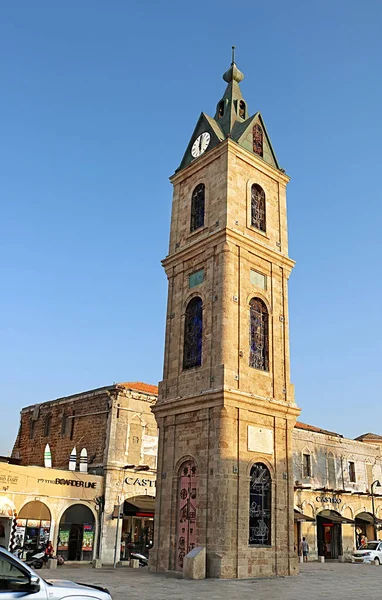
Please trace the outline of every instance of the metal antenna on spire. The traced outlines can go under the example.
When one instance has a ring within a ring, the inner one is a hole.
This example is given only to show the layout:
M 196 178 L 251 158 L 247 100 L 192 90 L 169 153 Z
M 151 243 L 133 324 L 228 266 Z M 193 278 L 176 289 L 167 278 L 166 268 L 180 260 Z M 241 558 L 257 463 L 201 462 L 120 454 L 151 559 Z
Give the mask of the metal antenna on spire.
M 235 62 L 235 48 L 237 47 L 233 46 L 232 47 L 232 64 L 236 63 Z

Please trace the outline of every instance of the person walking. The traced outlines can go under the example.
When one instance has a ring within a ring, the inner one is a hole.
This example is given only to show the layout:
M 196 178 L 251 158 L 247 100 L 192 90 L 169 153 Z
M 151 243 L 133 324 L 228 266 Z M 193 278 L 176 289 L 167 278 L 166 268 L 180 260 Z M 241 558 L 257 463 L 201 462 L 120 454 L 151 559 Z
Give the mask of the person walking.
M 308 562 L 309 546 L 308 542 L 307 542 L 305 537 L 303 537 L 300 546 L 300 550 L 302 554 L 303 558 L 303 562 L 307 563 Z

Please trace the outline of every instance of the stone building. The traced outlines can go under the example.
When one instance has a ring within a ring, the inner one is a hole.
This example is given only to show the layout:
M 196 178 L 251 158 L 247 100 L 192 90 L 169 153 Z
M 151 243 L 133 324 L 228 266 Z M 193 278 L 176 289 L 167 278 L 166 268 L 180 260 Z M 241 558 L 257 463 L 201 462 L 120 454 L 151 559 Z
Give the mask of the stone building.
M 294 574 L 297 568 L 293 536 L 293 492 L 292 433 L 299 411 L 295 404 L 289 364 L 288 279 L 294 264 L 288 255 L 286 188 L 289 179 L 278 163 L 261 114 L 250 115 L 239 85 L 244 76 L 233 62 L 223 77 L 227 86 L 213 118 L 201 113 L 179 168 L 172 177 L 173 195 L 169 253 L 163 262 L 168 280 L 168 300 L 163 380 L 159 386 L 158 401 L 154 409 L 159 429 L 158 471 L 155 546 L 150 556 L 150 568 L 161 571 L 182 569 L 184 555 L 195 546 L 205 546 L 207 555 L 207 576 L 233 578 Z
M 296 547 L 302 536 L 306 537 L 310 546 L 311 558 L 322 554 L 327 558 L 335 559 L 341 556 L 348 557 L 359 544 L 362 534 L 371 540 L 380 538 L 379 527 L 382 522 L 382 483 L 382 436 L 369 433 L 352 440 L 335 433 L 297 422 L 293 437 L 293 468 L 295 484 L 295 506 L 296 510 L 295 537 Z M 304 520 L 300 513 L 311 520 Z
M 21 410 L 20 428 L 11 457 L 23 466 L 44 466 L 44 452 L 48 443 L 53 469 L 74 469 L 73 476 L 80 469 L 102 476 L 103 489 L 98 492 L 100 509 L 96 516 L 101 533 L 98 547 L 94 548 L 92 558 L 98 555 L 105 564 L 113 563 L 116 546 L 124 559 L 127 552 L 127 543 L 131 541 L 146 545 L 152 543 L 156 470 L 157 440 L 157 425 L 151 410 L 157 395 L 157 387 L 139 382 L 128 382 L 100 388 L 27 407 Z M 86 521 L 74 523 L 70 536 L 77 536 L 79 545 Z M 81 452 L 87 454 L 87 466 L 79 463 Z M 119 513 L 122 517 L 122 522 L 117 518 Z

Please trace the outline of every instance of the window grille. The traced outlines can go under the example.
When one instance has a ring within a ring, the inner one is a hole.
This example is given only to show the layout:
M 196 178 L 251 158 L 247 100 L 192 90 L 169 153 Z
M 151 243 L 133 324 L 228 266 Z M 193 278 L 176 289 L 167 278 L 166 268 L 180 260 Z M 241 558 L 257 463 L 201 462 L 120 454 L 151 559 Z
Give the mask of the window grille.
M 184 344 L 183 367 L 185 369 L 200 366 L 202 362 L 202 345 L 203 323 L 203 309 L 201 297 L 194 297 L 188 304 L 185 315 L 184 338 Z
M 190 231 L 192 232 L 204 226 L 205 200 L 205 184 L 199 184 L 194 190 L 192 194 L 191 205 L 191 218 Z
M 265 371 L 269 371 L 269 357 L 268 322 L 268 311 L 263 301 L 258 298 L 253 298 L 250 303 L 250 358 L 249 365 L 253 368 Z
M 263 133 L 262 129 L 259 124 L 255 124 L 253 128 L 253 152 L 257 154 L 262 157 L 263 157 Z
M 249 522 L 249 545 L 258 545 L 271 546 L 271 506 L 272 484 L 271 476 L 268 468 L 263 463 L 257 463 L 252 466 L 250 473 L 250 481 Z
M 266 231 L 266 204 L 265 193 L 263 189 L 257 184 L 253 184 L 251 188 L 251 225 L 256 228 L 264 232 Z

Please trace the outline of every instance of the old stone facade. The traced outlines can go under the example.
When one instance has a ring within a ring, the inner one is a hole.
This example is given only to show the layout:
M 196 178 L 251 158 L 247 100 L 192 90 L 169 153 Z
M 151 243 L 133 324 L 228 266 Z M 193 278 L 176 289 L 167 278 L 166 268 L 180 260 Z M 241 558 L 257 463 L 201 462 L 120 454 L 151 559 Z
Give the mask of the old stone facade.
M 382 539 L 379 529 L 382 519 L 382 488 L 377 484 L 382 483 L 382 437 L 374 434 L 367 434 L 354 440 L 346 439 L 341 435 L 304 424 L 298 423 L 293 434 L 295 494 L 295 509 L 314 520 L 295 522 L 295 542 L 297 547 L 302 536 L 306 537 L 310 547 L 311 559 L 323 554 L 328 558 L 348 557 L 360 543 L 360 538 L 363 534 L 370 540 L 375 539 L 375 534 Z M 375 531 L 373 521 L 376 516 Z
M 194 546 L 205 546 L 207 554 L 207 575 L 213 577 L 234 578 L 294 574 L 297 568 L 293 544 L 293 496 L 292 433 L 298 412 L 290 379 L 287 282 L 294 263 L 288 256 L 286 208 L 286 186 L 289 180 L 277 163 L 260 114 L 250 117 L 239 87 L 242 75 L 234 63 L 224 76 L 228 85 L 214 120 L 202 113 L 180 168 L 171 179 L 174 187 L 169 254 L 163 262 L 169 285 L 163 380 L 160 384 L 158 401 L 154 409 L 159 429 L 158 473 L 155 546 L 150 558 L 151 569 L 162 570 L 182 569 L 184 555 Z M 195 230 L 194 225 L 200 193 L 204 194 L 203 216 Z M 208 151 L 202 152 L 203 146 L 209 139 Z M 255 135 L 261 136 L 255 149 Z
M 113 385 L 24 408 L 21 412 L 20 428 L 11 457 L 22 465 L 44 465 L 44 449 L 48 443 L 51 452 L 53 469 L 68 469 L 70 457 L 74 448 L 76 449 L 76 461 L 75 474 L 79 469 L 80 452 L 84 447 L 87 451 L 88 463 L 88 472 L 103 476 L 103 489 L 99 494 L 101 498 L 97 519 L 101 532 L 98 553 L 105 565 L 114 562 L 115 547 L 119 547 L 124 558 L 126 541 L 131 538 L 136 542 L 142 539 L 144 534 L 152 539 L 156 474 L 157 436 L 157 426 L 151 408 L 157 397 L 157 387 L 139 382 L 130 382 Z M 122 523 L 117 532 L 117 520 L 115 510 L 116 505 L 121 507 Z M 149 533 L 141 530 L 150 529 Z

